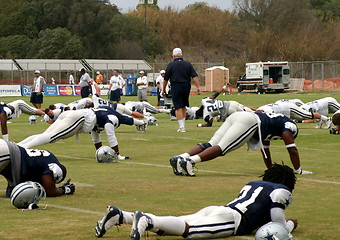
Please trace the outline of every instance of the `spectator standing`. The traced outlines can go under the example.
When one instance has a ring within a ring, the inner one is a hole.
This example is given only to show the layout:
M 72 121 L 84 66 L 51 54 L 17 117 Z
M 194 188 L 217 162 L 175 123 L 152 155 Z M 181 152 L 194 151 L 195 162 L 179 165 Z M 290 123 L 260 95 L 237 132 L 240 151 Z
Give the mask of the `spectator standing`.
M 69 83 L 70 85 L 74 85 L 75 83 L 74 78 L 74 74 L 75 73 L 71 72 L 69 78 Z
M 139 72 L 140 76 L 137 80 L 136 85 L 138 88 L 137 96 L 139 101 L 147 101 L 147 87 L 148 81 L 144 71 L 141 71 Z
M 98 71 L 97 70 L 96 75 L 97 73 L 95 81 L 97 84 L 102 84 L 103 82 L 103 75 Z
M 160 106 L 160 101 L 162 90 L 165 73 L 165 70 L 161 70 L 160 73 L 160 75 L 156 78 L 157 94 L 158 101 L 157 106 Z
M 123 87 L 124 84 L 125 86 L 125 82 L 121 75 L 120 76 L 118 70 L 114 70 L 113 72 L 113 76 L 111 78 L 109 82 L 110 86 L 109 84 L 108 94 L 110 95 L 110 101 L 114 101 L 118 103 L 121 101 L 120 92 Z
M 193 79 L 195 83 L 197 88 L 196 92 L 200 95 L 200 86 L 198 76 L 191 63 L 183 59 L 182 49 L 176 47 L 173 51 L 173 62 L 169 63 L 166 69 L 163 85 L 163 95 L 166 93 L 164 92 L 169 81 L 171 82 L 172 100 L 175 110 L 176 117 L 179 123 L 179 127 L 178 132 L 186 132 L 185 126 L 186 112 L 186 107 L 189 107 L 189 98 L 191 87 L 191 80 Z
M 37 109 L 41 108 L 41 104 L 43 103 L 43 87 L 46 83 L 44 79 L 40 74 L 40 72 L 41 71 L 37 70 L 35 72 L 35 77 L 33 83 L 31 96 L 30 101 Z
M 84 98 L 89 96 L 90 94 L 90 86 L 93 81 L 90 76 L 85 70 L 86 69 L 82 68 L 78 71 L 80 71 L 80 75 L 79 84 L 81 87 L 81 97 Z

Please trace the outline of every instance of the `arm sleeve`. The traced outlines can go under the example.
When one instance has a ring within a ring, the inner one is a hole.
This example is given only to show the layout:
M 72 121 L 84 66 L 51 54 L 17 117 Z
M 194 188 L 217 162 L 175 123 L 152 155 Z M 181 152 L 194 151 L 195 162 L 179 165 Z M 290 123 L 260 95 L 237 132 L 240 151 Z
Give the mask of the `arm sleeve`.
M 274 222 L 277 222 L 282 224 L 289 232 L 290 234 L 294 228 L 294 223 L 291 221 L 286 221 L 285 217 L 284 210 L 280 208 L 272 208 L 270 212 L 271 216 L 271 220 Z
M 91 134 L 93 143 L 96 144 L 101 142 L 100 133 L 92 131 Z
M 115 128 L 113 124 L 111 123 L 106 123 L 104 127 L 108 140 L 108 142 L 111 148 L 112 147 L 116 146 L 118 145 L 118 141 L 115 135 Z

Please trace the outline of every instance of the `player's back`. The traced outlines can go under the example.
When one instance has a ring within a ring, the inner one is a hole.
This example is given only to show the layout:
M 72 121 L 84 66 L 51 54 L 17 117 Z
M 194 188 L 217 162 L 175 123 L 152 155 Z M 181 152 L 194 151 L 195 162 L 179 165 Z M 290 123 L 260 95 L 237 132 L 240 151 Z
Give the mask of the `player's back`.
M 271 221 L 271 208 L 278 207 L 284 209 L 291 203 L 292 195 L 288 188 L 282 184 L 278 184 L 266 181 L 253 181 L 245 185 L 240 192 L 238 198 L 229 203 L 227 206 L 235 210 L 241 214 L 242 218 L 239 226 L 237 231 L 237 235 L 244 235 L 249 233 L 266 223 Z

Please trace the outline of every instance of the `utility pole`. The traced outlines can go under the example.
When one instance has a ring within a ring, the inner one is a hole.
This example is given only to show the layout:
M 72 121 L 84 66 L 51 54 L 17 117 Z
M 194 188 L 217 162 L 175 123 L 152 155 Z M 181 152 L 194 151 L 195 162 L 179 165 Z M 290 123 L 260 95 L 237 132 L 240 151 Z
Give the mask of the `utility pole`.
M 147 53 L 147 9 L 148 5 L 153 5 L 155 2 L 155 0 L 139 0 L 139 4 L 143 4 L 144 8 L 144 26 L 143 43 L 143 52 L 144 60 L 146 59 Z

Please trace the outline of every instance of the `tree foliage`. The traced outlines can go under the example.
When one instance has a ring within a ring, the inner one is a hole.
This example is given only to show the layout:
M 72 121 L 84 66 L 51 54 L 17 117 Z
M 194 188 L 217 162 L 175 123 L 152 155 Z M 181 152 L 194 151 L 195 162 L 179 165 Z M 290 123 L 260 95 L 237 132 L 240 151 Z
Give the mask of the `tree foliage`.
M 159 8 L 156 1 L 152 4 L 138 4 L 135 9 L 126 14 L 121 14 L 115 5 L 106 0 L 0 0 L 0 58 L 57 58 L 142 59 L 164 61 L 168 61 L 173 47 L 181 47 L 185 55 L 193 61 L 259 61 L 278 60 L 299 61 L 340 59 L 340 0 L 233 0 L 234 11 L 225 11 L 210 6 L 205 2 L 197 2 L 180 11 L 170 6 L 164 9 Z

